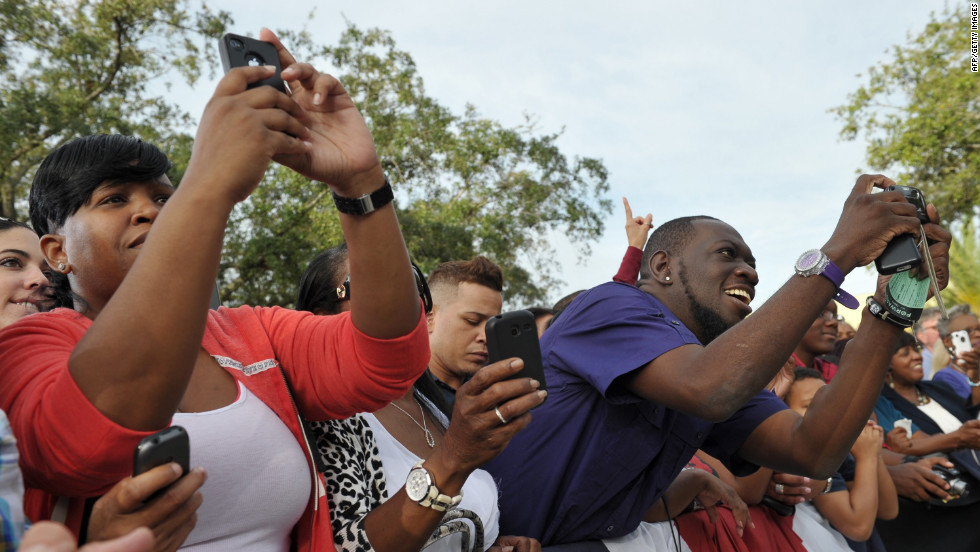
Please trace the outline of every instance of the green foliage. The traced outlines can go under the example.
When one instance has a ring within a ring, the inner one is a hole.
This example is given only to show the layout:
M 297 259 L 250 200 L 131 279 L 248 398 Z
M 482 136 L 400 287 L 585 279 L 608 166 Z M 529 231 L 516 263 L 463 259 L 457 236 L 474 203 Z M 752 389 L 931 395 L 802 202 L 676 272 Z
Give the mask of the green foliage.
M 944 303 L 948 306 L 960 304 L 970 304 L 974 310 L 980 307 L 980 237 L 977 233 L 976 219 L 968 219 L 954 231 L 954 238 L 950 248 L 950 283 L 942 293 Z
M 389 33 L 376 29 L 364 31 L 350 24 L 336 46 L 316 46 L 307 34 L 283 32 L 281 36 L 299 60 L 309 60 L 322 69 L 329 68 L 344 84 L 370 125 L 384 168 L 396 191 L 397 212 L 411 254 L 426 274 L 439 263 L 484 254 L 504 267 L 507 304 L 516 306 L 541 301 L 556 283 L 554 251 L 547 237 L 560 232 L 579 246 L 582 258 L 589 254 L 589 244 L 602 234 L 602 214 L 610 211 L 606 168 L 599 159 L 566 157 L 556 144 L 561 133 L 540 133 L 531 118 L 513 129 L 485 118 L 472 105 L 457 115 L 427 95 L 410 54 L 399 50 Z M 293 304 L 301 270 L 317 252 L 341 242 L 342 236 L 328 189 L 273 167 L 255 194 L 236 209 L 227 235 L 221 281 L 223 299 L 230 304 Z
M 919 35 L 909 36 L 907 45 L 894 47 L 890 52 L 891 59 L 870 68 L 866 84 L 848 96 L 848 103 L 832 110 L 844 124 L 840 136 L 851 141 L 863 133 L 868 138 L 867 161 L 875 170 L 897 173 L 897 182 L 922 189 L 927 199 L 936 204 L 944 218 L 955 219 L 972 218 L 980 199 L 980 79 L 970 69 L 970 18 L 967 3 L 962 3 L 953 11 L 945 11 L 939 16 L 932 14 L 930 21 Z
M 159 88 L 166 83 L 162 76 L 175 70 L 192 84 L 201 70 L 200 58 L 214 56 L 212 46 L 200 47 L 197 41 L 205 36 L 208 46 L 221 34 L 230 17 L 224 13 L 212 14 L 206 7 L 193 13 L 187 9 L 187 0 L 56 0 L 0 0 L 0 111 L 0 138 L 5 147 L 0 150 L 0 216 L 17 217 L 18 201 L 23 202 L 35 167 L 51 149 L 77 136 L 99 133 L 120 133 L 140 136 L 176 154 L 175 181 L 180 178 L 191 138 L 180 133 L 192 123 L 184 112 L 161 96 Z

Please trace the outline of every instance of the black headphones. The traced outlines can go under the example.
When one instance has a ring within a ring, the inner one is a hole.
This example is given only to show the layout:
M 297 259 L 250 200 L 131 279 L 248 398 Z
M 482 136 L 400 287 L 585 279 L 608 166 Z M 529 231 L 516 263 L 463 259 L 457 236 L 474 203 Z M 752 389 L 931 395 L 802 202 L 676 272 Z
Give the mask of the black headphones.
M 411 262 L 417 288 L 419 295 L 422 300 L 425 313 L 430 313 L 433 307 L 431 294 L 424 275 L 419 267 L 413 262 Z

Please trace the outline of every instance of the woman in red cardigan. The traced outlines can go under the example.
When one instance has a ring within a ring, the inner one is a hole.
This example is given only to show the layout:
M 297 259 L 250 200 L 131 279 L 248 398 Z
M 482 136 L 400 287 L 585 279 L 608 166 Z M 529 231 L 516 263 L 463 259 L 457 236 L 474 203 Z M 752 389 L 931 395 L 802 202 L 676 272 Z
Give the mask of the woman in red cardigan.
M 221 80 L 201 119 L 191 159 L 178 191 L 165 176 L 170 163 L 160 150 L 135 138 L 114 135 L 83 137 L 58 148 L 41 164 L 32 187 L 30 211 L 47 262 L 70 281 L 76 310 L 61 309 L 23 319 L 0 333 L 0 401 L 21 441 L 29 514 L 39 520 L 66 503 L 68 526 L 78 529 L 86 497 L 98 496 L 131 471 L 133 448 L 142 437 L 176 422 L 190 433 L 192 465 L 208 470 L 197 524 L 184 545 L 244 550 L 333 550 L 325 495 L 298 417 L 329 419 L 377 409 L 406 391 L 428 362 L 428 345 L 409 260 L 390 199 L 392 195 L 365 123 L 339 81 L 293 59 L 269 30 L 260 37 L 276 45 L 291 95 L 265 86 L 247 87 L 274 74 L 271 67 L 234 68 Z M 208 309 L 227 221 L 233 206 L 254 191 L 272 159 L 332 188 L 350 252 L 351 276 L 372 293 L 358 294 L 349 315 L 325 318 L 278 308 Z

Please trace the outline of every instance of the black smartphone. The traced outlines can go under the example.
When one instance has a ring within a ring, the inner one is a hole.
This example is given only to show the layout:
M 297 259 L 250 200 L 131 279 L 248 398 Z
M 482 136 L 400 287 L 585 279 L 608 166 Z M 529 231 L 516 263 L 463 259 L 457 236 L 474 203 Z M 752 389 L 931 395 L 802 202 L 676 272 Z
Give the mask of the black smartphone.
M 282 68 L 279 61 L 278 52 L 273 44 L 255 39 L 229 33 L 224 35 L 219 42 L 219 50 L 223 67 L 225 74 L 234 67 L 271 65 L 276 67 L 275 75 L 266 79 L 250 84 L 247 88 L 252 88 L 264 85 L 272 86 L 282 92 L 286 93 L 285 84 L 280 75 Z
M 489 319 L 486 325 L 486 339 L 488 350 L 488 362 L 492 363 L 509 358 L 516 357 L 521 358 L 524 362 L 524 368 L 511 378 L 528 377 L 537 380 L 540 384 L 539 390 L 546 390 L 546 385 L 536 323 L 533 314 L 525 310 L 518 310 L 500 314 Z
M 883 252 L 875 261 L 878 272 L 883 275 L 888 275 L 906 271 L 919 266 L 923 261 L 920 251 L 912 234 L 903 234 L 892 239 Z M 916 207 L 917 216 L 922 223 L 928 223 L 929 219 L 926 210 L 926 202 L 921 191 L 913 187 L 893 185 L 888 187 L 887 191 L 900 191 L 908 202 Z
M 171 462 L 176 462 L 182 467 L 182 474 L 186 475 L 190 471 L 189 438 L 185 429 L 180 426 L 171 426 L 142 439 L 135 449 L 134 456 L 134 466 L 133 475 L 137 476 L 158 466 Z

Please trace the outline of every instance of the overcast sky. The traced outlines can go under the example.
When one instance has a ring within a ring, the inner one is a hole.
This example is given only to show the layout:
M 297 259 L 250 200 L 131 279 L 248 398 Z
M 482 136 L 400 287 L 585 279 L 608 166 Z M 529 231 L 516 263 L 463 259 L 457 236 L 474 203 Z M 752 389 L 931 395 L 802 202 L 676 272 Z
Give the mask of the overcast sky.
M 945 2 L 927 0 L 883 3 L 850 1 L 808 2 L 747 1 L 738 2 L 536 1 L 459 2 L 446 0 L 380 1 L 219 0 L 207 4 L 234 14 L 233 33 L 255 36 L 261 26 L 277 29 L 307 27 L 321 43 L 336 43 L 347 19 L 362 28 L 379 27 L 391 31 L 400 49 L 412 54 L 429 94 L 458 113 L 470 102 L 484 115 L 512 126 L 522 123 L 525 112 L 535 116 L 542 132 L 565 131 L 559 142 L 565 154 L 600 157 L 609 169 L 614 212 L 607 218 L 605 232 L 589 259 L 578 265 L 574 246 L 557 244 L 565 287 L 551 291 L 551 299 L 606 281 L 616 272 L 626 244 L 619 197 L 627 195 L 636 213 L 653 212 L 655 225 L 678 216 L 705 214 L 723 219 L 738 229 L 757 257 L 760 278 L 755 308 L 792 275 L 792 265 L 801 251 L 823 245 L 835 227 L 841 208 L 864 162 L 865 141 L 839 142 L 840 123 L 828 111 L 864 82 L 858 75 L 888 57 L 886 50 L 923 29 L 931 11 L 942 12 Z M 855 294 L 873 290 L 874 274 L 859 268 L 849 275 L 844 287 Z M 186 106 L 197 119 L 214 84 L 204 80 Z M 315 4 L 315 18 L 306 18 Z

